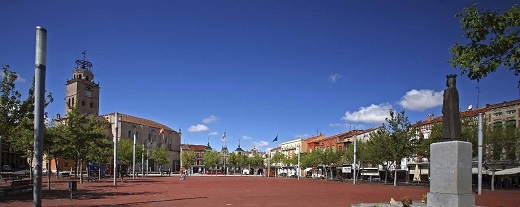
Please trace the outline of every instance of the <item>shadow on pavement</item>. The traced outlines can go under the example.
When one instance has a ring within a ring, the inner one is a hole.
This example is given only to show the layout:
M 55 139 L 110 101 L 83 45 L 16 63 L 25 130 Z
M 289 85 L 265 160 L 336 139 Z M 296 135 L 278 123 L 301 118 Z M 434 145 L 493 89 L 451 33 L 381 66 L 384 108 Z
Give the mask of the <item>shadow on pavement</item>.
M 148 201 L 138 202 L 124 203 L 112 205 L 79 205 L 79 207 L 90 207 L 107 206 L 120 206 L 135 205 L 140 206 L 138 205 L 143 205 L 148 204 L 166 202 L 175 201 L 188 200 L 201 199 L 205 199 L 208 197 L 190 197 L 188 198 L 167 199 L 162 200 Z

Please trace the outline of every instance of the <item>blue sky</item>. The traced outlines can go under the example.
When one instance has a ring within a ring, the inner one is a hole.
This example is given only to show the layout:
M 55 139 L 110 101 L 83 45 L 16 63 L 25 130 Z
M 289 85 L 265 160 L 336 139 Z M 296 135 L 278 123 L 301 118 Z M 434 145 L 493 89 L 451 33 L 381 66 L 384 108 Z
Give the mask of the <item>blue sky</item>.
M 390 107 L 397 110 L 404 109 L 412 122 L 424 120 L 428 114 L 441 115 L 442 92 L 445 88 L 445 75 L 460 72 L 448 64 L 449 49 L 455 42 L 464 42 L 459 21 L 453 17 L 474 2 L 470 1 L 281 1 L 0 1 L 0 64 L 9 64 L 21 77 L 16 88 L 26 96 L 34 72 L 35 26 L 44 26 L 48 31 L 46 86 L 56 100 L 45 110 L 51 115 L 64 114 L 65 81 L 71 78 L 75 60 L 82 57 L 81 52 L 86 49 L 88 58 L 94 65 L 95 81 L 101 85 L 100 114 L 119 112 L 153 120 L 175 129 L 182 129 L 182 143 L 206 144 L 209 137 L 212 146 L 219 149 L 223 145 L 222 132 L 227 131 L 227 148 L 235 149 L 240 138 L 242 148 L 249 149 L 255 146 L 263 150 L 277 146 L 281 142 L 322 133 L 332 135 L 349 130 L 350 125 L 359 129 L 381 125 Z M 457 81 L 461 109 L 477 105 L 477 85 L 481 90 L 480 105 L 497 103 L 519 98 L 518 79 L 511 71 L 502 68 L 478 83 L 460 75 Z M 477 8 L 503 11 L 511 8 L 516 1 L 478 1 Z M 271 142 L 278 133 L 278 142 Z

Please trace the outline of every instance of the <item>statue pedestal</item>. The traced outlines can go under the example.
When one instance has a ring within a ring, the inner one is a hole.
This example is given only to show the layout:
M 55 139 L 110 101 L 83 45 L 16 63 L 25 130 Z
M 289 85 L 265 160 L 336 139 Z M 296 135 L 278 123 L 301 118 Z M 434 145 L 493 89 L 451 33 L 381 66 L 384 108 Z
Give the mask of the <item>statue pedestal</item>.
M 452 206 L 465 207 L 475 207 L 475 198 L 472 191 L 472 144 L 468 142 L 456 141 L 433 143 L 430 148 L 431 152 L 430 173 L 430 191 L 427 195 L 427 206 L 438 207 Z

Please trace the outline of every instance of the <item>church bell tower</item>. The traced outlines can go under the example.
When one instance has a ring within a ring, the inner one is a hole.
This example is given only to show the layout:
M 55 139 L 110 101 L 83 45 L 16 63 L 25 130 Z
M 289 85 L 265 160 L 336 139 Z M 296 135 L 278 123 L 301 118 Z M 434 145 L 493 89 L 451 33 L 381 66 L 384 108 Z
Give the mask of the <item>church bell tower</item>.
M 93 64 L 86 59 L 86 53 L 84 50 L 83 55 L 83 59 L 79 59 L 75 61 L 75 67 L 72 78 L 66 82 L 66 93 L 65 97 L 66 105 L 66 114 L 78 103 L 79 113 L 91 114 L 95 116 L 99 116 L 99 89 L 100 91 L 99 83 L 94 83 Z

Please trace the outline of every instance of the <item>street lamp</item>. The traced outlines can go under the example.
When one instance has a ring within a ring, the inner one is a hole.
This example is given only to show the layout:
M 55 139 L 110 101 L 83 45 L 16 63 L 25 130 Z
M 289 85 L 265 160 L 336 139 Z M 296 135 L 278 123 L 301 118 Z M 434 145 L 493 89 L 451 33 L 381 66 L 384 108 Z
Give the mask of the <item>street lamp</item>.
M 141 169 L 142 177 L 144 177 L 144 158 L 145 144 L 143 144 L 142 147 L 142 156 Z
M 300 138 L 300 143 L 298 145 L 299 149 L 298 147 L 298 169 L 297 173 L 298 179 L 299 181 L 301 173 L 300 163 L 301 165 L 300 161 L 301 147 L 302 142 L 302 138 Z
M 135 167 L 136 151 L 136 128 L 134 125 L 133 130 L 134 128 L 133 144 L 133 164 L 132 168 L 133 179 L 135 179 Z
M 121 118 L 122 119 L 116 111 L 115 114 L 115 128 L 114 145 L 114 178 L 113 183 L 115 187 L 117 184 L 117 151 L 118 133 L 118 120 L 119 122 Z

